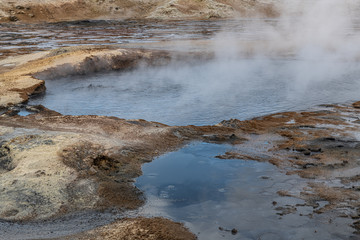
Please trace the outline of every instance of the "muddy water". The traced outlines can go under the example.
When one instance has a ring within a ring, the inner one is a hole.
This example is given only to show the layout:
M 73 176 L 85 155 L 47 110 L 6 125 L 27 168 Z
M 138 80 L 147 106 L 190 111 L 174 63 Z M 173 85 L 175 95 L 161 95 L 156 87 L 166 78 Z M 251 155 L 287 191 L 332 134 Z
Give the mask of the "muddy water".
M 308 61 L 294 57 L 282 57 L 270 58 L 259 56 L 237 58 L 220 56 L 212 61 L 190 65 L 186 64 L 172 65 L 164 68 L 140 69 L 129 72 L 118 72 L 60 79 L 46 81 L 47 90 L 45 95 L 30 100 L 30 104 L 40 104 L 64 114 L 93 114 L 115 116 L 122 118 L 141 118 L 173 125 L 200 125 L 213 124 L 229 118 L 245 119 L 275 112 L 306 109 L 321 103 L 332 103 L 358 100 L 359 78 L 360 74 L 357 63 L 318 64 L 317 59 Z M 213 157 L 227 151 L 230 146 L 196 143 L 178 151 L 161 157 L 143 167 L 144 175 L 137 180 L 136 185 L 146 193 L 147 204 L 138 211 L 128 215 L 164 216 L 184 223 L 202 239 L 348 239 L 352 232 L 347 219 L 337 218 L 330 213 L 318 215 L 310 215 L 314 209 L 300 206 L 303 202 L 297 199 L 279 196 L 276 192 L 282 190 L 298 193 L 306 183 L 295 176 L 287 176 L 270 164 L 239 160 L 221 160 Z M 262 39 L 261 25 L 254 29 L 245 21 L 237 21 L 191 22 L 148 23 L 138 22 L 110 22 L 102 21 L 52 24 L 44 25 L 19 25 L 16 29 L 9 25 L 0 25 L 1 53 L 5 56 L 82 44 L 99 44 L 120 45 L 195 39 L 211 39 L 225 27 L 236 31 L 243 40 Z M 106 224 L 114 219 L 116 215 L 91 213 L 78 216 L 71 216 L 65 220 L 28 224 L 0 223 L 0 230 L 10 239 L 24 239 L 58 237 L 97 227 L 93 223 Z M 299 81 L 299 69 L 308 82 Z M 231 233 L 231 229 L 238 229 L 236 236 Z
M 148 216 L 164 216 L 174 220 L 184 222 L 201 239 L 325 239 L 348 239 L 353 231 L 347 224 L 351 221 L 344 219 L 336 218 L 330 214 L 312 215 L 314 208 L 299 206 L 304 203 L 298 199 L 287 197 L 280 197 L 276 191 L 285 190 L 295 194 L 306 185 L 305 181 L 297 177 L 284 174 L 268 163 L 240 160 L 224 160 L 216 159 L 215 156 L 229 150 L 231 146 L 200 143 L 194 143 L 176 152 L 167 154 L 143 166 L 144 175 L 137 179 L 136 186 L 145 191 L 147 198 L 147 204 L 138 213 Z M 238 233 L 232 234 L 231 229 L 236 229 Z M 321 202 L 319 207 L 326 204 Z
M 87 21 L 65 22 L 46 24 L 15 24 L 0 24 L 0 59 L 9 56 L 69 46 L 88 45 L 98 44 L 105 45 L 123 45 L 134 43 L 146 43 L 182 40 L 206 39 L 213 38 L 217 32 L 225 30 L 236 30 L 244 38 L 251 39 L 255 37 L 248 25 L 249 20 L 245 20 L 238 21 L 168 21 L 164 22 L 160 21 Z M 270 23 L 274 20 L 266 20 Z
M 349 66 L 341 63 L 337 63 L 338 72 L 327 75 L 321 78 L 310 75 L 307 83 L 298 80 L 295 69 L 304 62 L 298 59 L 280 58 L 276 59 L 254 58 L 224 59 L 189 65 L 185 63 L 158 68 L 143 68 L 128 72 L 115 72 L 50 80 L 46 82 L 47 89 L 44 95 L 31 100 L 29 104 L 41 104 L 62 114 L 77 115 L 86 115 L 90 114 L 114 116 L 127 119 L 144 119 L 172 125 L 186 125 L 190 124 L 199 125 L 215 124 L 225 119 L 235 118 L 240 119 L 246 119 L 276 112 L 287 111 L 305 110 L 318 104 L 339 103 L 358 100 L 358 95 L 360 70 L 355 66 Z M 317 65 L 316 71 L 327 71 Z
M 216 38 L 219 32 L 230 33 L 232 37 L 246 41 L 263 40 L 267 35 L 266 30 L 277 24 L 278 20 L 274 19 L 240 19 L 236 20 L 188 21 L 112 21 L 101 20 L 83 21 L 65 22 L 42 24 L 0 24 L 0 59 L 11 56 L 71 46 L 100 44 L 103 45 L 119 45 L 123 47 L 136 45 L 142 47 L 147 44 L 146 48 L 152 45 L 148 43 L 162 43 L 156 47 L 164 48 L 164 43 L 185 40 L 204 40 Z M 353 15 L 354 29 L 360 30 L 360 20 Z M 181 47 L 172 44 L 169 49 L 177 49 L 184 50 L 189 45 L 181 45 Z M 197 51 L 198 46 L 190 48 Z

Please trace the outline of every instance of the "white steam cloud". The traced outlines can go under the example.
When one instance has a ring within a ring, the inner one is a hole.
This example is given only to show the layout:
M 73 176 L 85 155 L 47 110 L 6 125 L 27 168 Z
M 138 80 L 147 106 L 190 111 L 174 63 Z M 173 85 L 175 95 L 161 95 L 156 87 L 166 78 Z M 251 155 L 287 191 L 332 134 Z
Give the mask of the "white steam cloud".
M 359 12 L 359 2 L 351 0 L 284 0 L 276 2 L 281 14 L 280 18 L 273 21 L 267 19 L 250 22 L 248 28 L 258 32 L 258 36 L 250 41 L 245 41 L 237 34 L 230 32 L 222 32 L 216 38 L 213 45 L 217 58 L 219 62 L 233 61 L 240 56 L 251 56 L 252 60 L 245 62 L 239 62 L 238 70 L 256 68 L 260 71 L 266 68 L 270 71 L 282 71 L 282 76 L 288 78 L 288 93 L 290 98 L 301 98 L 303 93 L 318 84 L 326 84 L 333 81 L 346 82 L 348 77 L 359 73 L 360 45 L 359 21 L 356 17 Z M 282 64 L 273 59 L 285 59 L 287 56 L 290 60 Z M 286 65 L 286 69 L 277 65 Z M 244 78 L 248 77 L 244 71 Z
M 204 62 L 181 64 L 177 62 L 169 66 L 157 68 L 144 67 L 135 71 L 83 79 L 75 82 L 79 85 L 74 87 L 74 81 L 70 84 L 69 96 L 60 95 L 60 100 L 48 93 L 46 106 L 66 114 L 89 114 L 114 115 L 125 118 L 141 118 L 175 125 L 194 124 L 198 125 L 218 123 L 222 120 L 232 118 L 244 119 L 276 112 L 302 110 L 320 104 L 360 100 L 360 39 L 358 15 L 360 2 L 349 0 L 285 0 L 277 2 L 282 14 L 279 19 L 241 19 L 227 23 L 238 26 L 231 32 L 228 26 L 213 39 L 209 41 L 200 41 L 209 44 L 200 48 L 207 49 L 215 53 L 214 59 Z M 94 99 L 97 95 L 101 96 L 94 106 L 90 104 L 80 104 L 78 109 L 73 112 L 66 110 L 74 108 L 79 99 Z M 199 46 L 198 42 L 189 47 L 195 49 Z M 68 104 L 64 103 L 64 98 L 69 98 Z M 49 93 L 51 87 L 47 82 Z M 89 110 L 83 107 L 89 105 Z M 104 89 L 109 92 L 104 94 Z

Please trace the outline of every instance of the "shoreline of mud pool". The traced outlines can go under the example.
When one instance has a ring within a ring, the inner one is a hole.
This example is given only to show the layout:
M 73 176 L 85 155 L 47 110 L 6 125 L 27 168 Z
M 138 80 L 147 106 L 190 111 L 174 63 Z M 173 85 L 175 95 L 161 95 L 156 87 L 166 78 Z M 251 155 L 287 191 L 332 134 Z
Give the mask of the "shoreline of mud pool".
M 186 53 L 133 49 L 120 49 L 113 47 L 72 47 L 20 56 L 3 60 L 0 65 L 12 62 L 12 69 L 0 69 L 0 105 L 2 110 L 0 117 L 0 218 L 3 223 L 20 223 L 50 221 L 72 214 L 90 211 L 105 211 L 113 209 L 119 212 L 136 209 L 144 204 L 145 196 L 133 184 L 134 179 L 142 174 L 141 169 L 142 164 L 151 161 L 162 154 L 173 151 L 193 141 L 233 145 L 232 150 L 218 156 L 219 159 L 238 159 L 271 163 L 289 175 L 297 175 L 308 181 L 307 187 L 298 192 L 279 191 L 278 196 L 289 196 L 304 200 L 304 206 L 312 206 L 314 210 L 309 216 L 331 212 L 333 218 L 344 218 L 351 219 L 356 237 L 360 228 L 359 178 L 360 130 L 360 104 L 323 105 L 304 112 L 284 112 L 242 121 L 236 119 L 226 120 L 214 126 L 172 126 L 144 120 L 128 120 L 107 116 L 74 116 L 64 115 L 41 106 L 30 106 L 26 104 L 30 96 L 44 92 L 46 88 L 45 78 L 55 78 L 70 75 L 135 68 L 139 64 L 152 66 L 165 65 L 173 61 L 210 59 L 212 54 Z M 62 239 L 117 239 L 122 236 L 132 239 L 140 236 L 144 239 L 196 239 L 195 235 L 191 233 L 182 225 L 163 218 L 124 218 L 85 232 L 52 237 Z M 299 206 L 277 206 L 273 203 L 275 209 L 280 216 L 294 213 Z M 17 113 L 24 108 L 32 114 L 23 117 Z M 320 206 L 320 202 L 327 204 Z

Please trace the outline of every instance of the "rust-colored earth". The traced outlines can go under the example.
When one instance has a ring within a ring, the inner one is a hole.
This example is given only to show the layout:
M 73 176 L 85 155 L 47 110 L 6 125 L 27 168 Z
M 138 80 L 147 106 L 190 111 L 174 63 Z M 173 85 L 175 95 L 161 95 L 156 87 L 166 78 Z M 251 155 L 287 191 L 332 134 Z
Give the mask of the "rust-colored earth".
M 186 0 L 164 1 L 117 0 L 61 0 L 57 1 L 45 0 L 22 0 L 14 1 L 0 0 L 0 22 L 51 22 L 80 20 L 99 19 L 160 19 L 164 20 L 169 19 L 173 20 L 178 19 L 207 19 L 257 16 L 273 17 L 278 15 L 278 11 L 272 2 L 261 0 L 254 1 L 252 0 L 234 0 L 230 1 L 224 0 Z
M 320 200 L 328 202 L 318 213 L 334 210 L 340 216 L 354 219 L 353 226 L 357 231 L 360 225 L 359 198 L 359 166 L 358 159 L 360 148 L 360 111 L 358 102 L 351 105 L 327 105 L 310 112 L 285 112 L 244 121 L 230 119 L 213 126 L 169 126 L 159 123 L 142 120 L 127 120 L 114 117 L 96 116 L 65 116 L 41 106 L 28 107 L 34 113 L 27 116 L 17 116 L 18 106 L 25 104 L 29 96 L 46 90 L 42 77 L 56 77 L 67 75 L 136 67 L 138 63 L 152 65 L 165 64 L 172 59 L 187 60 L 207 59 L 209 55 L 171 53 L 169 52 L 132 49 L 121 49 L 106 47 L 75 47 L 21 56 L 11 60 L 14 66 L 11 70 L 3 68 L 0 77 L 0 104 L 2 111 L 0 118 L 0 177 L 1 187 L 0 218 L 9 221 L 22 221 L 52 219 L 70 213 L 87 210 L 101 210 L 115 207 L 120 210 L 136 209 L 143 204 L 143 195 L 132 184 L 134 178 L 141 174 L 141 165 L 166 152 L 173 151 L 190 141 L 197 140 L 221 144 L 226 143 L 236 146 L 236 150 L 217 157 L 225 159 L 235 158 L 269 162 L 286 171 L 289 175 L 296 174 L 306 179 L 317 179 L 318 181 L 309 183 L 308 187 L 295 197 L 304 199 L 307 206 L 316 206 Z M 120 220 L 110 225 L 69 237 L 69 239 L 194 239 L 194 235 L 190 233 L 181 225 L 162 218 L 137 218 Z M 270 142 L 270 148 L 257 148 L 259 140 Z M 339 180 L 341 184 L 331 185 L 333 180 Z M 280 190 L 279 195 L 293 195 Z

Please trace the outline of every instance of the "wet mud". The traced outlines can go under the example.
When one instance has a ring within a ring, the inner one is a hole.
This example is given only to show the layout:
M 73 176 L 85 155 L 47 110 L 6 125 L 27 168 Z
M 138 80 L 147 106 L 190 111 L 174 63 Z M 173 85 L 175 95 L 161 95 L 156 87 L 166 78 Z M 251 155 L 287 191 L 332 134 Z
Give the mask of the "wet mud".
M 295 212 L 301 207 L 312 207 L 313 211 L 308 216 L 331 213 L 333 222 L 338 218 L 349 219 L 356 235 L 360 229 L 358 156 L 360 148 L 359 104 L 329 105 L 320 106 L 305 112 L 284 112 L 241 121 L 236 119 L 225 120 L 214 126 L 169 126 L 161 123 L 142 120 L 127 120 L 114 117 L 88 115 L 84 116 L 64 115 L 41 106 L 26 106 L 29 96 L 45 91 L 44 76 L 56 78 L 65 75 L 134 68 L 138 64 L 159 65 L 166 64 L 174 58 L 179 60 L 190 59 L 194 61 L 208 59 L 212 55 L 196 54 L 191 55 L 171 54 L 167 51 L 128 49 L 117 49 L 112 47 L 86 48 L 68 48 L 25 57 L 15 63 L 16 67 L 0 75 L 0 103 L 2 110 L 0 117 L 0 168 L 1 190 L 0 217 L 5 225 L 14 222 L 46 221 L 63 217 L 69 214 L 96 210 L 101 211 L 112 209 L 121 213 L 139 208 L 145 201 L 145 195 L 134 186 L 134 179 L 142 174 L 141 165 L 165 153 L 173 151 L 192 141 L 232 145 L 232 149 L 216 157 L 220 159 L 238 159 L 271 163 L 291 176 L 296 175 L 307 181 L 306 186 L 296 193 L 281 189 L 276 193 L 280 196 L 301 199 L 305 203 L 277 207 L 280 217 Z M 133 234 L 134 239 L 141 233 L 144 239 L 191 239 L 196 237 L 187 232 L 183 226 L 160 218 L 136 218 L 119 220 L 109 225 L 75 235 L 68 239 L 114 239 L 120 232 Z M 29 112 L 25 116 L 18 115 L 24 108 Z M 46 237 L 65 237 L 51 234 Z

